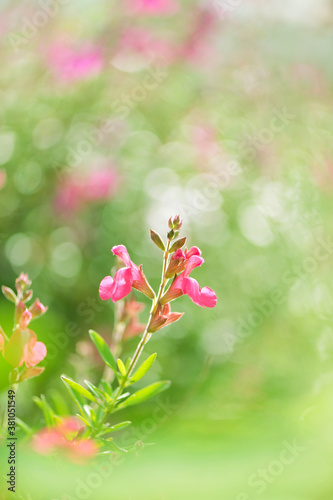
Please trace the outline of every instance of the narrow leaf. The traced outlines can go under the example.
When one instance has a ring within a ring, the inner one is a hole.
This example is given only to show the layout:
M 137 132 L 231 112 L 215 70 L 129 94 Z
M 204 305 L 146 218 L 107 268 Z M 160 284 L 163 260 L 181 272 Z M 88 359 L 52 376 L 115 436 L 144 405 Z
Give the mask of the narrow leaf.
M 150 232 L 150 236 L 152 240 L 156 245 L 159 248 L 163 251 L 165 251 L 165 246 L 162 239 L 160 235 L 151 229 Z
M 131 382 L 134 383 L 140 380 L 149 370 L 153 364 L 156 358 L 157 354 L 158 353 L 154 353 L 145 360 L 131 378 Z
M 174 242 L 170 250 L 170 253 L 172 253 L 179 249 L 183 247 L 186 241 L 186 237 L 184 237 Z
M 62 375 L 61 378 L 65 384 L 69 385 L 74 391 L 80 394 L 91 401 L 96 402 L 96 398 L 86 389 L 76 382 L 72 380 L 64 375 Z
M 124 364 L 122 360 L 120 359 L 118 359 L 117 362 L 118 367 L 121 374 L 122 375 L 125 377 L 127 372 Z
M 89 330 L 89 334 L 97 349 L 104 362 L 115 372 L 117 371 L 117 365 L 113 356 L 110 350 L 110 349 L 104 340 L 98 333 L 93 330 Z
M 45 419 L 45 422 L 48 427 L 53 426 L 55 413 L 54 412 L 48 403 L 44 395 L 40 395 L 42 396 L 40 398 L 36 397 L 33 397 L 33 400 L 42 411 Z
M 171 381 L 161 381 L 152 384 L 130 396 L 126 401 L 120 404 L 117 408 L 118 410 L 131 406 L 142 403 L 156 396 L 162 392 L 170 387 Z

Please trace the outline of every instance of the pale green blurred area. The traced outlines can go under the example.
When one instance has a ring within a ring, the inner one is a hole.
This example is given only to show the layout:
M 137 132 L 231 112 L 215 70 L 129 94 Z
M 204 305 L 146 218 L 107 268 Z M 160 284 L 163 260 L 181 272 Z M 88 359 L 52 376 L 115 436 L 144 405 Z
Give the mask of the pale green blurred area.
M 62 181 L 57 174 L 68 167 L 67 147 L 75 145 L 83 129 L 92 130 L 102 121 L 117 116 L 113 103 L 142 83 L 148 68 L 139 57 L 134 59 L 141 69 L 122 71 L 116 64 L 114 51 L 120 32 L 129 26 L 139 26 L 177 47 L 191 34 L 198 3 L 184 1 L 181 13 L 173 19 L 124 19 L 114 1 L 71 3 L 20 52 L 14 54 L 3 32 L 4 65 L 0 76 L 2 92 L 0 169 L 6 170 L 7 182 L 0 191 L 1 283 L 12 286 L 17 272 L 26 271 L 33 278 L 36 294 L 50 309 L 35 329 L 50 351 L 44 375 L 21 386 L 18 393 L 18 416 L 36 428 L 42 426 L 41 414 L 30 398 L 43 393 L 52 400 L 65 391 L 58 377 L 64 372 L 80 381 L 89 378 L 95 383 L 102 368 L 93 356 L 82 356 L 90 327 L 110 335 L 114 306 L 98 302 L 99 309 L 85 315 L 87 298 L 97 299 L 98 284 L 114 264 L 109 249 L 115 244 L 126 244 L 135 263 L 142 263 L 148 277 L 156 289 L 161 270 L 161 255 L 149 240 L 149 226 L 164 234 L 168 216 L 179 212 L 184 218 L 184 232 L 190 244 L 200 246 L 206 264 L 192 276 L 216 291 L 219 305 L 213 310 L 202 310 L 183 296 L 172 308 L 186 313 L 180 322 L 154 336 L 145 353 L 159 352 L 155 366 L 145 380 L 170 379 L 173 387 L 159 400 L 167 404 L 167 420 L 158 423 L 153 416 L 158 403 L 146 404 L 116 418 L 136 421 L 133 441 L 139 441 L 137 454 L 114 464 L 110 476 L 80 496 L 76 490 L 81 479 L 86 484 L 93 470 L 30 454 L 27 443 L 20 442 L 18 449 L 18 489 L 23 500 L 71 500 L 79 498 L 141 500 L 221 499 L 226 500 L 327 500 L 333 499 L 332 473 L 333 407 L 332 250 L 313 260 L 319 248 L 332 241 L 333 142 L 332 89 L 332 16 L 320 17 L 319 3 L 313 9 L 314 22 L 309 24 L 310 12 L 298 4 L 300 22 L 263 18 L 259 1 L 255 15 L 248 16 L 244 2 L 229 20 L 221 20 L 213 9 L 215 23 L 200 41 L 209 48 L 201 60 L 179 59 L 168 66 L 168 76 L 143 100 L 135 103 L 113 136 L 96 146 L 75 171 L 79 173 L 102 159 L 116 168 L 121 181 L 112 199 L 89 205 L 78 212 L 59 214 L 53 204 Z M 95 78 L 68 84 L 58 83 L 42 50 L 65 33 L 80 44 L 84 39 L 103 46 L 105 61 L 103 72 Z M 197 131 L 206 126 L 216 134 L 216 143 L 200 148 Z M 10 32 L 33 10 L 32 3 L 10 15 Z M 237 164 L 241 171 L 224 185 L 218 174 L 224 165 Z M 60 348 L 56 340 L 72 321 L 79 332 Z M 0 300 L 0 324 L 9 329 L 12 317 L 10 305 Z M 295 443 L 302 449 L 289 464 L 280 461 L 285 449 Z M 271 133 L 272 119 L 281 112 L 290 116 L 279 131 Z M 261 489 L 256 482 L 262 468 L 270 472 Z M 5 368 L 0 359 L 0 384 L 6 386 Z M 1 476 L 8 471 L 2 468 L 7 451 L 1 447 Z M 128 356 L 137 345 L 133 340 L 125 349 Z M 275 304 L 270 298 L 278 292 L 282 298 Z M 14 498 L 1 489 L 1 500 Z M 127 436 L 120 433 L 116 441 L 122 444 Z M 240 335 L 240 326 L 246 324 L 246 335 Z

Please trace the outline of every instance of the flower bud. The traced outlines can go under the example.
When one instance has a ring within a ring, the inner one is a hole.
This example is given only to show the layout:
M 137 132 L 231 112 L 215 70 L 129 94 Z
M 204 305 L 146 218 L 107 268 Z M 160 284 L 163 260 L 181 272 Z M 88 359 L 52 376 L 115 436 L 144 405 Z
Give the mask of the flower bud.
M 31 285 L 31 281 L 29 279 L 27 274 L 21 273 L 18 278 L 17 278 L 15 283 L 16 285 L 16 289 L 18 293 L 22 293 L 26 291 L 30 286 Z
M 171 217 L 170 218 L 168 222 L 169 229 L 180 230 L 182 226 L 182 220 L 179 215 L 175 215 L 177 216 Z
M 48 308 L 41 303 L 38 298 L 34 301 L 34 303 L 30 306 L 29 310 L 32 316 L 32 319 L 34 319 L 40 316 L 46 312 Z
M 32 298 L 33 294 L 33 290 L 28 290 L 24 292 L 22 297 L 22 301 L 24 302 L 28 302 Z
M 8 287 L 4 286 L 2 286 L 2 292 L 6 299 L 14 303 L 16 303 L 17 298 L 16 295 L 12 289 Z
M 154 231 L 151 228 L 150 232 L 150 236 L 152 240 L 156 245 L 159 248 L 163 251 L 165 251 L 165 246 L 162 239 L 159 234 Z
M 31 313 L 27 308 L 22 314 L 19 320 L 19 327 L 23 330 L 27 328 L 32 318 L 32 314 Z

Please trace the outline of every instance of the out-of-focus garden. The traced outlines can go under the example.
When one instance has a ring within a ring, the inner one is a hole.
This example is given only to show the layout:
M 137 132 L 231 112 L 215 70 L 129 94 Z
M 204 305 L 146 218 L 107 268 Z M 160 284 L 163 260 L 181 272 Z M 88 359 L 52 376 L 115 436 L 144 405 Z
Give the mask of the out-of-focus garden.
M 109 498 L 160 500 L 200 499 L 205 495 L 217 500 L 332 500 L 333 337 L 332 236 L 333 144 L 332 84 L 333 10 L 331 4 L 292 1 L 282 9 L 259 0 L 201 2 L 180 0 L 138 1 L 46 0 L 42 2 L 2 2 L 0 19 L 1 51 L 0 206 L 1 284 L 13 287 L 16 276 L 23 271 L 33 280 L 35 295 L 50 308 L 35 330 L 48 349 L 43 375 L 25 382 L 17 392 L 17 416 L 32 427 L 40 427 L 43 416 L 32 398 L 44 394 L 54 405 L 74 411 L 60 378 L 63 372 L 79 381 L 96 379 L 103 368 L 87 333 L 92 327 L 111 342 L 115 305 L 99 300 L 98 285 L 115 264 L 110 247 L 125 244 L 134 262 L 141 263 L 155 289 L 161 274 L 161 254 L 148 237 L 150 226 L 164 235 L 168 217 L 179 213 L 184 220 L 182 235 L 201 249 L 206 264 L 195 272 L 199 282 L 214 289 L 219 300 L 215 309 L 200 309 L 184 295 L 177 304 L 177 310 L 186 312 L 181 321 L 154 335 L 145 351 L 159 355 L 148 377 L 172 380 L 171 389 L 152 402 L 126 412 L 126 419 L 135 413 L 136 426 L 129 432 L 119 433 L 120 444 L 132 437 L 137 443 L 137 453 L 115 459 L 107 478 L 86 480 L 93 471 L 33 454 L 23 438 L 18 448 L 18 498 L 38 500 L 91 498 L 98 500 Z M 11 304 L 0 298 L 0 324 L 9 330 L 13 315 Z M 6 403 L 7 367 L 0 355 L 1 407 Z M 4 485 L 6 471 L 1 469 L 1 499 L 14 498 Z M 130 339 L 124 350 L 132 353 L 138 340 Z M 140 314 L 143 323 L 148 316 L 147 308 Z M 1 461 L 8 453 L 2 442 Z

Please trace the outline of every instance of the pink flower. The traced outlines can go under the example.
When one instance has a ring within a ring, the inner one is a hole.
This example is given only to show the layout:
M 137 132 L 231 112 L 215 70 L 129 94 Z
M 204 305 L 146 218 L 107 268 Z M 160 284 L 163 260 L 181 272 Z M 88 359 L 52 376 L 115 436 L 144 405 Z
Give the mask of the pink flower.
M 155 313 L 148 327 L 148 331 L 153 333 L 170 324 L 177 321 L 182 317 L 184 313 L 171 312 L 171 307 L 169 303 L 163 305 L 163 306 L 159 304 Z
M 31 367 L 35 366 L 39 363 L 46 357 L 47 351 L 45 344 L 36 340 L 35 338 L 32 338 L 29 343 L 24 346 L 24 354 L 20 364 L 20 367 L 24 361 L 27 367 Z
M 46 346 L 41 342 L 38 343 L 36 333 L 29 329 L 17 329 L 12 335 L 3 350 L 3 358 L 14 367 L 22 366 L 24 362 L 27 367 L 35 366 L 44 359 L 47 353 Z
M 79 438 L 80 434 L 84 431 L 84 426 L 76 418 L 70 417 L 63 420 L 56 426 L 52 428 L 46 428 L 41 430 L 34 436 L 33 443 L 33 448 L 39 453 L 45 455 L 57 452 L 63 452 L 71 461 L 78 463 L 83 463 L 94 456 L 98 451 L 98 445 L 91 439 Z
M 185 249 L 184 252 L 179 248 L 172 256 L 169 263 L 166 273 L 166 278 L 170 278 L 177 274 L 178 274 L 184 270 L 188 261 L 191 257 L 195 255 L 200 256 L 202 251 L 197 247 L 191 247 L 190 250 Z
M 104 63 L 102 54 L 99 48 L 87 45 L 83 45 L 76 49 L 64 43 L 56 43 L 49 49 L 48 58 L 48 62 L 58 79 L 64 82 L 70 82 L 77 81 L 97 75 L 102 71 Z
M 55 205 L 58 210 L 64 212 L 71 212 L 80 210 L 90 203 L 107 200 L 114 195 L 118 187 L 118 174 L 114 168 L 106 167 L 100 167 L 85 174 L 77 175 L 69 175 L 62 181 L 56 196 Z
M 107 276 L 100 282 L 99 293 L 102 300 L 107 300 L 111 298 L 113 302 L 120 300 L 126 296 L 131 292 L 132 287 L 140 291 L 149 297 L 154 299 L 154 293 L 147 281 L 142 270 L 142 266 L 138 267 L 132 262 L 125 246 L 123 245 L 113 246 L 111 250 L 113 254 L 117 256 L 124 262 L 125 266 L 116 272 L 114 279 L 110 276 Z
M 2 351 L 4 347 L 5 342 L 4 339 L 3 335 L 0 333 L 0 351 Z
M 204 264 L 204 259 L 200 256 L 201 252 L 197 247 L 192 247 L 188 252 L 184 254 L 185 259 L 182 265 L 184 265 L 184 271 L 177 275 L 169 288 L 162 298 L 160 303 L 165 304 L 184 294 L 187 294 L 195 304 L 203 307 L 215 307 L 217 300 L 215 292 L 207 286 L 201 289 L 197 281 L 189 276 L 193 269 Z
M 127 0 L 127 6 L 130 14 L 134 14 L 159 15 L 170 15 L 175 14 L 178 10 L 178 5 L 172 0 Z

